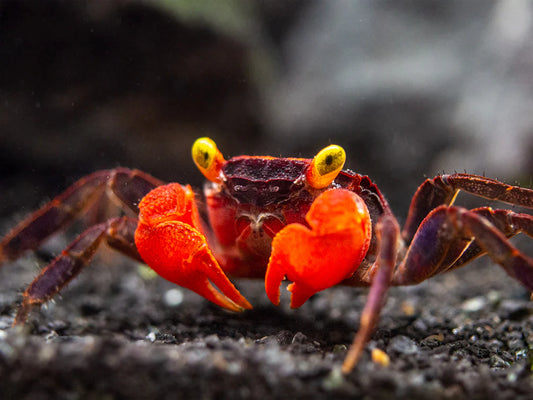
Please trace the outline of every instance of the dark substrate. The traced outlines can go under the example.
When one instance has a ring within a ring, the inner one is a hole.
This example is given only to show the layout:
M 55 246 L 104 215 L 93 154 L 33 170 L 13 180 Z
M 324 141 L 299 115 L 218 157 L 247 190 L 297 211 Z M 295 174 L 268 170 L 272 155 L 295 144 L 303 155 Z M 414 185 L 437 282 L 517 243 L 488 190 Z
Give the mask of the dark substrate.
M 191 399 L 364 398 L 454 399 L 488 398 L 511 399 L 532 398 L 531 349 L 533 345 L 533 308 L 528 292 L 486 258 L 471 266 L 413 287 L 392 289 L 379 326 L 367 348 L 379 347 L 391 357 L 390 367 L 383 367 L 372 362 L 369 349 L 350 376 L 343 376 L 338 372 L 347 348 L 352 339 L 367 293 L 366 289 L 334 288 L 315 296 L 298 310 L 289 310 L 286 296 L 281 307 L 275 307 L 268 302 L 261 282 L 238 281 L 237 285 L 255 306 L 254 310 L 239 314 L 225 312 L 195 295 L 157 278 L 148 279 L 140 266 L 105 252 L 48 307 L 35 311 L 24 329 L 10 328 L 24 285 L 30 282 L 43 258 L 48 256 L 46 248 L 41 252 L 0 268 L 0 391 L 2 399 L 152 398 L 163 399 L 187 398 Z M 60 237 L 47 246 L 55 250 L 64 244 Z

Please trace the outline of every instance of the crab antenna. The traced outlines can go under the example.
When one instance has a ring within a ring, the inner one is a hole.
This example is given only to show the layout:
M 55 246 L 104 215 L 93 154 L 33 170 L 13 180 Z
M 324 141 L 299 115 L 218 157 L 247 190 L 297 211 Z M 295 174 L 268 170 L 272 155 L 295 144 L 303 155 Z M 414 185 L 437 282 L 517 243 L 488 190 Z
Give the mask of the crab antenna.
M 220 182 L 220 172 L 225 161 L 223 155 L 218 149 L 214 141 L 207 137 L 197 138 L 192 147 L 192 158 L 198 168 L 207 179 L 213 182 Z

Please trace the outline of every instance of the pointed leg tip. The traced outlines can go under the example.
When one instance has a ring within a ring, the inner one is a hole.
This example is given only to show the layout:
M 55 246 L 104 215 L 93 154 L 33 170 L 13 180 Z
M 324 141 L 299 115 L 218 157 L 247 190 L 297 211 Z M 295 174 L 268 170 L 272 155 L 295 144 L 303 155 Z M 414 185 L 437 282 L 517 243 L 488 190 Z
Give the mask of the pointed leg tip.
M 352 349 L 350 349 L 343 363 L 341 368 L 341 372 L 345 375 L 350 374 L 358 363 L 362 353 L 361 351 L 357 352 L 352 351 Z
M 347 375 L 350 374 L 355 366 L 356 365 L 349 365 L 343 364 L 341 368 L 341 372 L 343 375 Z
M 32 307 L 31 303 L 29 302 L 25 299 L 23 299 L 22 303 L 16 314 L 16 315 L 12 324 L 12 327 L 20 326 L 24 326 L 26 322 Z

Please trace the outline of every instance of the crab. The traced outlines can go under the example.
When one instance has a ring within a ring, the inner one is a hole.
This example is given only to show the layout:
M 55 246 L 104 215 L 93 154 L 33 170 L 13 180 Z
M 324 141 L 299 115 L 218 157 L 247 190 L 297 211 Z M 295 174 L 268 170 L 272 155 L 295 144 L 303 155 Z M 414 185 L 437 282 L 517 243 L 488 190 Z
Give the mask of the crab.
M 343 168 L 346 156 L 341 146 L 331 145 L 318 152 L 313 159 L 260 156 L 239 156 L 226 160 L 210 138 L 199 138 L 192 147 L 192 159 L 207 179 L 200 202 L 191 186 L 174 183 L 167 184 L 141 171 L 121 168 L 96 172 L 79 180 L 58 196 L 22 221 L 0 241 L 0 264 L 17 258 L 28 250 L 35 250 L 48 238 L 90 211 L 97 217 L 110 201 L 117 201 L 136 216 L 122 215 L 108 220 L 98 221 L 83 232 L 37 276 L 25 291 L 13 325 L 24 324 L 32 308 L 48 301 L 84 269 L 102 243 L 134 259 L 145 263 L 163 278 L 195 292 L 221 307 L 238 312 L 252 307 L 228 278 L 263 278 L 267 296 L 276 306 L 280 301 L 280 284 L 285 278 L 292 282 L 287 288 L 291 293 L 291 307 L 298 308 L 316 293 L 336 285 L 371 287 L 360 320 L 360 326 L 342 366 L 342 372 L 348 373 L 354 368 L 374 330 L 390 286 L 413 285 L 444 272 L 456 269 L 485 254 L 528 289 L 533 291 L 533 259 L 519 251 L 508 239 L 521 232 L 533 237 L 533 215 L 488 207 L 468 209 L 453 204 L 458 192 L 463 191 L 488 199 L 533 209 L 533 190 L 505 184 L 499 181 L 471 174 L 440 175 L 424 181 L 413 197 L 403 229 L 399 225 L 387 202 L 376 185 L 367 177 Z

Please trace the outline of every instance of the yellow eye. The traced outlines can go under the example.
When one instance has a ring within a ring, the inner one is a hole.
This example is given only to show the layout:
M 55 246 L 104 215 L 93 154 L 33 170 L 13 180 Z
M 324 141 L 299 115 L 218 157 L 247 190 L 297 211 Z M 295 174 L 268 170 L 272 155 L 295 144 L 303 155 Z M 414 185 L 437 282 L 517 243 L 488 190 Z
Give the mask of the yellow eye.
M 317 189 L 324 188 L 330 185 L 336 177 L 343 167 L 346 159 L 345 151 L 342 147 L 335 145 L 330 145 L 319 152 L 313 159 L 307 173 L 307 181 L 312 187 Z
M 192 147 L 192 157 L 194 162 L 205 177 L 211 181 L 215 182 L 219 180 L 219 177 L 222 166 L 225 161 L 221 153 L 218 149 L 214 141 L 207 137 L 203 137 L 196 140 Z

